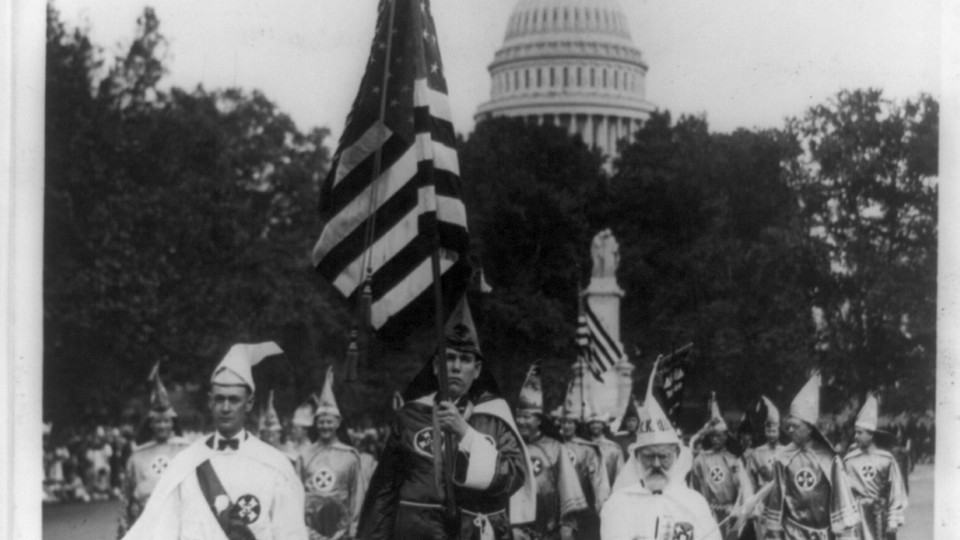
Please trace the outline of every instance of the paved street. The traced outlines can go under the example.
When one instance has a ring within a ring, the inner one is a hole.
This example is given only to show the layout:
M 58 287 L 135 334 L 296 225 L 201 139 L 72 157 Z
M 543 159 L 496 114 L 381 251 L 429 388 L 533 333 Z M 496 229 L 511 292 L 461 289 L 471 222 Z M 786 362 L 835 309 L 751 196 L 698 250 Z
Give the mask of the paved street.
M 70 504 L 45 506 L 43 514 L 43 540 L 114 540 L 116 536 L 116 527 L 119 510 L 119 503 L 113 501 L 85 504 Z M 907 512 L 906 524 L 898 536 L 898 540 L 929 540 L 933 538 L 933 492 L 934 470 L 933 465 L 918 465 L 910 478 L 910 505 Z

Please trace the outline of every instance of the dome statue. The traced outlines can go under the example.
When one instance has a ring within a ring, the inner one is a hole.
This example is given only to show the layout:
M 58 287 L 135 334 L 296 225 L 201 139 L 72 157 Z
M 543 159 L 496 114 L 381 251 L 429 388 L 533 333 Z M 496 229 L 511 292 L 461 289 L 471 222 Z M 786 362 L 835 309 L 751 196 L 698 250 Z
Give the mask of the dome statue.
M 504 42 L 489 67 L 491 78 L 491 99 L 480 106 L 475 116 L 478 121 L 493 116 L 522 117 L 534 122 L 557 125 L 580 134 L 586 144 L 598 148 L 608 155 L 614 155 L 617 141 L 635 131 L 656 107 L 646 100 L 645 89 L 647 66 L 639 49 L 633 44 L 627 19 L 617 0 L 520 0 L 508 21 Z

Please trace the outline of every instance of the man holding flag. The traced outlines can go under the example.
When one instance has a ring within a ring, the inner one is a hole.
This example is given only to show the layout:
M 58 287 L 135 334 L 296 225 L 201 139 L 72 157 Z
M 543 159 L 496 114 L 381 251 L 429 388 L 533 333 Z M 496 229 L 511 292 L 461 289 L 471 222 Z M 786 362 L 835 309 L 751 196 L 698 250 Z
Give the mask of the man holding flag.
M 408 387 L 394 427 L 369 486 L 360 519 L 358 538 L 366 540 L 411 539 L 510 540 L 512 524 L 533 522 L 536 491 L 526 451 L 507 404 L 500 396 L 495 380 L 486 370 L 472 318 L 464 298 L 447 324 L 445 358 L 433 358 Z M 443 485 L 444 468 L 453 473 L 453 500 L 457 515 L 449 516 L 446 512 L 447 494 Z M 436 375 L 442 361 L 448 370 L 448 401 L 437 401 L 438 382 Z M 453 464 L 447 461 L 439 431 L 452 434 L 456 452 Z

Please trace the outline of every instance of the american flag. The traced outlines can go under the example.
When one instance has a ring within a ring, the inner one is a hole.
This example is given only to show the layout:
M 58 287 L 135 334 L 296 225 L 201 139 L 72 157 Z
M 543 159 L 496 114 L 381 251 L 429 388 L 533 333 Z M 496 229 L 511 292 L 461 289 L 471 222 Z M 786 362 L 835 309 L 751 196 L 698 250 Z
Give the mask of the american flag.
M 603 382 L 603 374 L 616 364 L 623 355 L 620 345 L 606 330 L 586 300 L 581 299 L 579 306 L 579 313 L 576 334 L 576 340 L 580 355 L 593 377 L 599 382 Z
M 402 336 L 413 326 L 429 320 L 433 311 L 431 254 L 439 248 L 444 301 L 448 314 L 464 292 L 470 275 L 466 257 L 468 242 L 466 212 L 461 197 L 458 157 L 437 35 L 428 0 L 381 0 L 375 35 L 365 73 L 321 192 L 320 209 L 325 225 L 311 255 L 317 271 L 351 301 L 356 301 L 369 277 L 372 297 L 370 322 L 381 334 Z
M 656 372 L 657 387 L 659 392 L 658 397 L 664 405 L 665 413 L 673 420 L 681 405 L 684 391 L 687 361 L 693 350 L 693 343 L 689 343 L 668 355 L 660 357 L 656 365 Z

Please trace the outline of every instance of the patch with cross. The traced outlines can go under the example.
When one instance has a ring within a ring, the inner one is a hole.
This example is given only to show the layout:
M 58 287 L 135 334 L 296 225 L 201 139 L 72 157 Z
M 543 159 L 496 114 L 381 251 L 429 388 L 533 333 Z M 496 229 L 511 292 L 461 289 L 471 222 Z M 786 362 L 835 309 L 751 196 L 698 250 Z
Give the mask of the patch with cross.
M 310 482 L 313 489 L 318 492 L 326 494 L 332 492 L 336 484 L 336 477 L 333 471 L 326 467 L 320 467 L 311 477 Z
M 259 500 L 254 495 L 246 494 L 239 497 L 233 509 L 234 515 L 248 525 L 254 523 L 260 517 L 261 509 Z
M 721 466 L 716 466 L 710 469 L 709 474 L 712 483 L 717 484 L 723 483 L 726 478 L 726 472 Z
M 861 475 L 864 479 L 871 480 L 875 478 L 877 474 L 876 468 L 871 464 L 865 464 L 860 468 Z
M 679 522 L 674 525 L 672 540 L 694 540 L 694 529 L 693 525 L 687 522 Z
M 539 476 L 543 469 L 543 464 L 542 460 L 538 457 L 531 457 L 531 462 L 535 475 Z
M 151 462 L 149 466 L 150 470 L 155 476 L 160 476 L 168 468 L 170 461 L 168 457 L 163 455 L 155 457 Z
M 809 491 L 813 489 L 816 483 L 816 476 L 812 470 L 808 468 L 803 468 L 796 473 L 794 479 L 797 486 L 803 491 Z
M 433 431 L 432 427 L 426 427 L 417 432 L 413 438 L 413 444 L 415 451 L 424 456 L 432 458 L 433 456 Z

